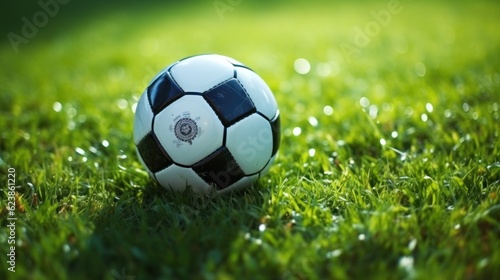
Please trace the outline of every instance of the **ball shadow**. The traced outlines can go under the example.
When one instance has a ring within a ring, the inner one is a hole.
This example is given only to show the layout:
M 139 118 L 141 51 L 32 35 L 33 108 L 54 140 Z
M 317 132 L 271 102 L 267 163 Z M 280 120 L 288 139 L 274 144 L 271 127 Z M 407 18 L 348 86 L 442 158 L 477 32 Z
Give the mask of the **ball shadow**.
M 231 253 L 231 245 L 236 238 L 243 236 L 249 229 L 257 227 L 259 222 L 258 214 L 264 202 L 264 196 L 257 186 L 229 194 L 209 196 L 195 194 L 189 190 L 180 193 L 170 192 L 152 183 L 136 192 L 127 192 L 113 202 L 103 206 L 93 219 L 94 230 L 89 238 L 85 252 L 80 252 L 80 257 L 72 266 L 72 270 L 80 272 L 84 271 L 87 277 L 109 278 L 118 275 L 133 276 L 137 279 L 176 278 L 174 279 L 199 278 L 206 276 L 207 268 L 213 268 L 227 260 Z M 101 256 L 99 262 L 94 259 Z

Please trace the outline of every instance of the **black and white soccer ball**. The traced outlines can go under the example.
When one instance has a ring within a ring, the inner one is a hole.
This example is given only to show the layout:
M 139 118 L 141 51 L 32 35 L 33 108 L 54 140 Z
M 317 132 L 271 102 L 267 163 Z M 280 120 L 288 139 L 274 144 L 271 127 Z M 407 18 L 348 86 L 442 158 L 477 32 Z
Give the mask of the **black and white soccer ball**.
M 267 173 L 277 154 L 280 142 L 280 114 L 273 93 L 262 78 L 245 65 L 231 58 L 214 54 L 208 54 L 189 57 L 176 62 L 167 67 L 156 76 L 139 99 L 135 113 L 134 140 L 140 160 L 150 174 L 161 186 L 174 191 L 182 191 L 188 187 L 196 192 L 207 193 L 217 192 L 221 193 L 247 187 Z

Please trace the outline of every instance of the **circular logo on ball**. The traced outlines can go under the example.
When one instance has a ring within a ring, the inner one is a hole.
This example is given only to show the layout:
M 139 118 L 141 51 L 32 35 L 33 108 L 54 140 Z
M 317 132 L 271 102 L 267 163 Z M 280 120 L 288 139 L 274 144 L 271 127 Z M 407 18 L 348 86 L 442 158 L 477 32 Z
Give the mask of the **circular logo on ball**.
M 198 132 L 198 127 L 195 121 L 190 118 L 185 117 L 180 119 L 176 122 L 174 129 L 174 132 L 177 138 L 182 141 L 192 144 L 192 140 L 197 136 Z

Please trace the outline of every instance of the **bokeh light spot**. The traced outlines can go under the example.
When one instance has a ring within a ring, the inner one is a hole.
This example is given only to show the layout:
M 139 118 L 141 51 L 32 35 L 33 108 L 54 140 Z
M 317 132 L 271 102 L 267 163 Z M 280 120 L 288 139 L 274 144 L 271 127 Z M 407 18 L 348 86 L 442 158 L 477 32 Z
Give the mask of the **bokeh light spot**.
M 303 58 L 299 58 L 295 60 L 294 64 L 294 68 L 297 73 L 302 74 L 306 74 L 310 72 L 311 66 L 308 60 L 307 60 Z

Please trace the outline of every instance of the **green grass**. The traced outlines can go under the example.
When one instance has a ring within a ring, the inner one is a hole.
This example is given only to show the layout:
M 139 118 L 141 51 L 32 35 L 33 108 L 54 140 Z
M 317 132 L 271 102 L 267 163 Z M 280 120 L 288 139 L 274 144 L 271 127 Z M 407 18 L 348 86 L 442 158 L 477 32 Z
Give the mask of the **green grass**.
M 0 197 L 0 279 L 127 279 L 123 275 L 144 279 L 489 279 L 500 276 L 500 69 L 499 4 L 493 1 L 462 2 L 400 1 L 403 10 L 349 58 L 340 46 L 353 45 L 354 27 L 362 28 L 373 19 L 369 11 L 385 9 L 388 2 L 317 4 L 284 3 L 269 5 L 243 2 L 220 18 L 209 0 L 195 6 L 154 6 L 96 13 L 91 17 L 69 17 L 63 11 L 15 54 L 8 40 L 0 46 L 0 175 L 2 186 L 7 186 L 8 168 L 15 168 L 17 185 L 16 232 L 16 273 L 7 270 L 8 234 L 7 187 L 3 187 Z M 133 105 L 156 72 L 177 59 L 194 54 L 209 52 L 225 54 L 246 63 L 266 80 L 275 93 L 282 116 L 282 139 L 279 157 L 268 175 L 246 192 L 211 198 L 201 197 L 188 193 L 170 193 L 155 185 L 138 162 L 133 143 Z M 296 58 L 306 58 L 312 66 L 309 73 L 302 75 L 293 70 Z M 331 67 L 326 77 L 318 69 Z

